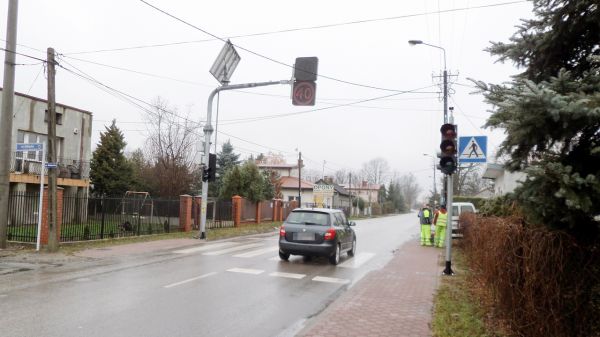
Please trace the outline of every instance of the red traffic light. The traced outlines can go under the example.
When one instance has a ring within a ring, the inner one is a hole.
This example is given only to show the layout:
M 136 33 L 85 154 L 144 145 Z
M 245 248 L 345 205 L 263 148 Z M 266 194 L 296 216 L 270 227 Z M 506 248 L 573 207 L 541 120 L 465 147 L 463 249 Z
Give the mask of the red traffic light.
M 442 135 L 442 139 L 454 139 L 457 137 L 456 126 L 452 124 L 443 124 L 440 129 L 440 131 Z

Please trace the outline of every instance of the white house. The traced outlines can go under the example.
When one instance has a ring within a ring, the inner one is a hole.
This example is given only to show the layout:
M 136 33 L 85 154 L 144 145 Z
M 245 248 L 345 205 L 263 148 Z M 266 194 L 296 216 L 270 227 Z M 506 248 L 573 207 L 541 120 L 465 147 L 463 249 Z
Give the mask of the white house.
M 486 167 L 485 171 L 482 177 L 486 179 L 492 179 L 494 182 L 494 196 L 500 196 L 514 191 L 526 177 L 526 174 L 522 172 L 510 172 L 505 169 L 503 165 L 495 163 L 489 163 Z

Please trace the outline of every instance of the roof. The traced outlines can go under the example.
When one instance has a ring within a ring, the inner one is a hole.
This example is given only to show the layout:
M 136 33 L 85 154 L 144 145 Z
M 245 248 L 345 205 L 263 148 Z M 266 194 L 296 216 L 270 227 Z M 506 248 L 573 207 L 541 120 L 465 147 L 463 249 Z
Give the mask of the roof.
M 60 107 L 76 111 L 91 115 L 93 115 L 92 112 L 78 108 L 59 103 L 55 103 L 55 107 Z M 47 103 L 47 100 L 29 95 L 16 92 L 14 92 L 14 95 L 24 97 L 32 100 L 37 101 L 44 103 Z M 2 89 L 4 88 L 0 87 L 0 91 L 4 90 Z
M 297 164 L 279 164 L 261 163 L 256 163 L 257 167 L 262 168 L 296 168 L 298 167 Z
M 504 173 L 504 169 L 503 165 L 494 163 L 487 163 L 485 171 L 481 178 L 490 179 L 496 179 Z
M 291 177 L 287 176 L 285 177 L 281 177 L 280 180 L 281 184 L 281 188 L 296 189 L 298 189 L 298 178 L 296 177 Z M 301 189 L 308 189 L 312 190 L 314 185 L 314 184 L 311 183 L 303 180 L 301 180 Z
M 336 192 L 340 195 L 344 195 L 349 196 L 350 194 L 344 187 L 335 183 L 331 182 L 327 182 L 322 179 L 321 179 L 314 184 L 316 185 L 323 185 L 321 184 L 329 185 L 333 185 L 334 187 L 335 192 Z

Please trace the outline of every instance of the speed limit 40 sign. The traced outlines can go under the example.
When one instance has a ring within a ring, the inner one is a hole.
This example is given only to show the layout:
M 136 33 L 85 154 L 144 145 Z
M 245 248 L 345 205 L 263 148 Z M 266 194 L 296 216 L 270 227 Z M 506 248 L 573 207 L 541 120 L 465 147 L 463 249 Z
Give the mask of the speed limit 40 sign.
M 295 81 L 293 85 L 292 100 L 292 104 L 296 106 L 315 106 L 316 86 L 316 82 L 312 81 Z

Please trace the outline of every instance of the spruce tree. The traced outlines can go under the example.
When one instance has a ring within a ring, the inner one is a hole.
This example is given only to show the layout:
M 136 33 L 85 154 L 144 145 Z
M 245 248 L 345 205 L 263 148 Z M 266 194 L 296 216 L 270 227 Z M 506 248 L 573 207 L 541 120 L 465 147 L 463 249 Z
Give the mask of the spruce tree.
M 122 196 L 129 188 L 132 184 L 132 168 L 124 154 L 124 149 L 126 145 L 123 134 L 116 125 L 116 120 L 113 120 L 110 127 L 105 127 L 106 131 L 100 133 L 100 142 L 93 154 L 90 166 L 91 169 L 90 174 L 91 181 L 93 185 L 93 193 L 98 195 L 117 196 Z
M 508 43 L 493 43 L 489 51 L 501 61 L 511 61 L 525 70 L 509 83 L 498 85 L 488 85 L 478 82 L 487 101 L 495 107 L 486 125 L 492 128 L 500 128 L 506 130 L 506 138 L 501 146 L 499 155 L 507 154 L 508 159 L 506 167 L 510 170 L 524 170 L 529 177 L 515 193 L 529 222 L 566 230 L 583 240 L 597 240 L 600 222 L 593 219 L 600 215 L 600 12 L 597 0 L 568 1 L 564 0 L 533 0 L 536 18 L 524 22 Z

